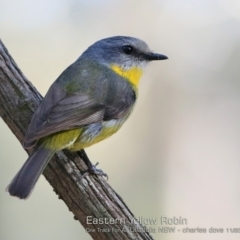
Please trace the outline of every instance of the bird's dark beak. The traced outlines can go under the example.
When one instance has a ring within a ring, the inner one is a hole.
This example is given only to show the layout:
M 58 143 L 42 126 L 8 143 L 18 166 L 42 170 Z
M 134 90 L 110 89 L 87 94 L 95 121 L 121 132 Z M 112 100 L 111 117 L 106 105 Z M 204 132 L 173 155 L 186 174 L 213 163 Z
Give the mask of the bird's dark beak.
M 156 53 L 155 53 L 149 52 L 151 53 L 145 53 L 143 57 L 147 60 L 149 61 L 158 60 L 163 60 L 168 59 L 168 57 L 164 55 Z

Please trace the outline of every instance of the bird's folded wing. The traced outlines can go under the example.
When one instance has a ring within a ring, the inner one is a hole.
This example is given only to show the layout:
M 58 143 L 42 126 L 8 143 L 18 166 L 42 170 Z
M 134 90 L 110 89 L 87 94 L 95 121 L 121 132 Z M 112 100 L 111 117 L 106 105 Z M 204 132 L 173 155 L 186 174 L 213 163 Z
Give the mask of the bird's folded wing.
M 72 129 L 93 123 L 103 120 L 104 110 L 104 105 L 97 103 L 94 99 L 90 99 L 87 95 L 83 95 L 73 94 L 75 95 L 68 96 L 64 98 L 60 101 L 56 103 L 56 105 L 51 108 L 43 106 L 48 104 L 48 97 L 45 97 L 43 104 L 39 108 L 35 114 L 29 127 L 24 143 L 24 148 L 30 148 L 35 145 L 35 141 L 41 138 L 60 131 Z M 47 114 L 43 111 L 47 111 Z

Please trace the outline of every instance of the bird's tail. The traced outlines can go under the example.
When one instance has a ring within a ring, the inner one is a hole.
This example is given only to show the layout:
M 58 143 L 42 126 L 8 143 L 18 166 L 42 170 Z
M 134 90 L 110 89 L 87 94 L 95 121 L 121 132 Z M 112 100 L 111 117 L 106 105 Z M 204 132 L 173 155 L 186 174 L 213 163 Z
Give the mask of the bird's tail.
M 8 191 L 10 195 L 18 197 L 21 199 L 26 199 L 31 193 L 38 179 L 45 168 L 52 157 L 54 155 L 55 151 L 40 146 L 37 150 L 37 151 L 32 154 L 27 160 L 8 186 L 6 190 L 7 191 Z

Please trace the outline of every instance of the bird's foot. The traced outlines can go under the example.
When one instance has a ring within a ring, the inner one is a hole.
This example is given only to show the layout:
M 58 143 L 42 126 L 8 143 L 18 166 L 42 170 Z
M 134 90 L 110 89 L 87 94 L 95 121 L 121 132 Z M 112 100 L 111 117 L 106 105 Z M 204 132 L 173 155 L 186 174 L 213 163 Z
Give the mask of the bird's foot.
M 80 180 L 87 176 L 91 174 L 96 175 L 98 175 L 106 177 L 108 181 L 108 175 L 105 173 L 100 169 L 99 169 L 95 167 L 99 164 L 98 162 L 94 165 L 92 164 L 87 155 L 85 151 L 83 149 L 77 152 L 81 158 L 82 158 L 86 165 L 87 165 L 88 169 L 83 172 L 81 177 Z
M 98 161 L 95 165 L 91 164 L 92 165 L 87 167 L 89 168 L 83 172 L 81 178 L 81 179 L 91 174 L 96 175 L 98 175 L 106 177 L 108 181 L 108 175 L 105 173 L 100 169 L 99 169 L 95 167 L 99 164 Z

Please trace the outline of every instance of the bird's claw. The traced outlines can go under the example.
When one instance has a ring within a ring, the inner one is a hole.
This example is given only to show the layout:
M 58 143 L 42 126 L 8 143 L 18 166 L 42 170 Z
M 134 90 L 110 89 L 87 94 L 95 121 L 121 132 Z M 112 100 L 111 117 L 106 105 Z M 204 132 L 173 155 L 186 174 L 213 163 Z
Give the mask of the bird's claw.
M 95 167 L 99 164 L 98 162 L 94 165 L 92 165 L 88 167 L 88 169 L 84 171 L 80 179 L 81 180 L 87 176 L 91 174 L 96 175 L 98 175 L 106 177 L 108 181 L 108 175 L 101 170 L 102 169 L 98 169 Z

